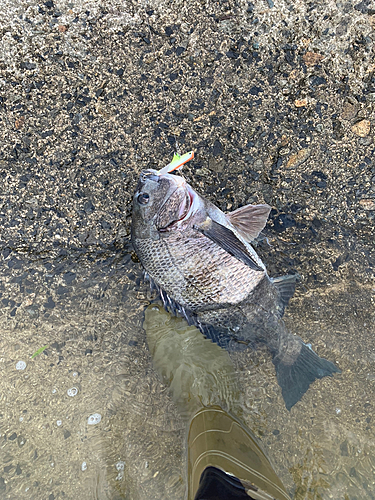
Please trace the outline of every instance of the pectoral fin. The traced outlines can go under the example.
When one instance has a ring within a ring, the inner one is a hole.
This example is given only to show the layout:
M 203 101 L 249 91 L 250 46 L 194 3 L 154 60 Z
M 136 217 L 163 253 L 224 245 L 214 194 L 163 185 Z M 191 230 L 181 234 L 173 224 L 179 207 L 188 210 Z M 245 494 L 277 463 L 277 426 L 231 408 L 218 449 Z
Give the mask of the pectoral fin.
M 209 218 L 207 218 L 205 222 L 193 228 L 200 232 L 213 241 L 231 255 L 244 263 L 252 269 L 258 271 L 264 271 L 264 269 L 258 265 L 248 251 L 246 247 L 231 230 L 225 227 Z
M 225 215 L 229 221 L 241 235 L 249 243 L 255 239 L 264 228 L 268 218 L 271 208 L 269 205 L 263 204 L 258 205 L 247 205 Z

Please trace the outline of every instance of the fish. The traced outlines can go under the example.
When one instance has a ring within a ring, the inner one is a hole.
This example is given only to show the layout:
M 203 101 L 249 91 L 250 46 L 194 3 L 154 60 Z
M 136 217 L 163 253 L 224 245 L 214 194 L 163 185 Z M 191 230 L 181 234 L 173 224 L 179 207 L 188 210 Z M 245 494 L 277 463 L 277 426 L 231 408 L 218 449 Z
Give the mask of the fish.
M 173 314 L 183 316 L 189 324 L 197 327 L 206 338 L 229 350 L 266 345 L 271 355 L 286 408 L 290 410 L 302 397 L 313 381 L 341 372 L 334 363 L 317 355 L 309 344 L 287 330 L 282 319 L 285 309 L 294 293 L 298 276 L 292 275 L 269 278 L 265 265 L 256 252 L 252 244 L 266 225 L 271 208 L 268 204 L 246 205 L 228 213 L 223 212 L 211 202 L 196 192 L 181 175 L 146 169 L 141 172 L 133 199 L 131 239 L 135 251 L 153 288 L 157 290 L 167 310 Z

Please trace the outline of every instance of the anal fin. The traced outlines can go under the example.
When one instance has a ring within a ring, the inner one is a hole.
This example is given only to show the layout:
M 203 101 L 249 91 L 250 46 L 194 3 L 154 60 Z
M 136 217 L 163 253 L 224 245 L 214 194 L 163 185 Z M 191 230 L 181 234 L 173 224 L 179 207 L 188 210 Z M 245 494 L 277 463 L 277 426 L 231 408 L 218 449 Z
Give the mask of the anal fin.
M 274 278 L 271 278 L 271 282 L 273 283 L 276 288 L 278 292 L 281 309 L 281 316 L 283 315 L 284 311 L 288 304 L 290 299 L 294 294 L 296 286 L 297 280 L 298 282 L 301 277 L 297 274 L 293 275 L 287 275 Z

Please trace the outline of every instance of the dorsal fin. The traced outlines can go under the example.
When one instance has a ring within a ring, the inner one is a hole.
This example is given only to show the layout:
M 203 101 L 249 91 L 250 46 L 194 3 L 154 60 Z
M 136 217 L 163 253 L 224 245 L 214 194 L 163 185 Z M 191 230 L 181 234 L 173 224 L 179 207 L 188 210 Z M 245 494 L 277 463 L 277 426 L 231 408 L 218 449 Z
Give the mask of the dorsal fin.
M 225 215 L 229 221 L 246 241 L 250 243 L 252 241 L 257 237 L 264 227 L 267 221 L 271 208 L 269 205 L 263 204 L 258 205 L 247 205 Z

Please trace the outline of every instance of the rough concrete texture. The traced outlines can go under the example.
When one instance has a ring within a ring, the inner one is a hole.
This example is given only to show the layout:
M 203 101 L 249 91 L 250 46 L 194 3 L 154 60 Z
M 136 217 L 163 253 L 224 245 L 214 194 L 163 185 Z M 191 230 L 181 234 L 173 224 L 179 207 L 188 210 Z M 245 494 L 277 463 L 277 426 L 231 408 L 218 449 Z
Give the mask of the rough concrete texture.
M 163 166 L 170 161 L 177 142 L 182 153 L 194 149 L 197 158 L 183 168 L 190 183 L 225 211 L 247 203 L 266 202 L 274 207 L 265 233 L 273 247 L 262 241 L 258 248 L 272 276 L 297 271 L 303 280 L 287 319 L 290 329 L 312 343 L 319 353 L 339 363 L 343 376 L 322 381 L 290 415 L 284 410 L 269 357 L 248 352 L 239 355 L 249 424 L 259 425 L 274 457 L 276 469 L 295 498 L 375 498 L 374 467 L 375 429 L 372 420 L 375 372 L 374 332 L 374 262 L 375 170 L 373 132 L 375 124 L 375 4 L 371 1 L 220 1 L 74 1 L 1 0 L 0 9 L 0 214 L 2 358 L 4 362 L 2 425 L 4 473 L 0 478 L 0 496 L 10 498 L 78 498 L 168 498 L 183 498 L 183 426 L 151 366 L 141 326 L 144 298 L 138 263 L 130 260 L 129 238 L 132 194 L 141 168 Z M 34 360 L 44 359 L 27 391 L 50 379 L 50 387 L 79 367 L 93 389 L 85 389 L 92 404 L 73 409 L 81 423 L 71 427 L 73 443 L 49 429 L 41 414 L 59 418 L 53 402 L 26 397 L 13 369 L 20 356 L 28 356 L 47 343 L 50 348 Z M 76 451 L 85 438 L 83 425 L 96 400 L 107 414 L 103 434 L 92 442 L 98 472 L 88 483 L 74 476 L 85 456 Z M 28 454 L 12 451 L 15 421 L 14 401 L 20 401 L 18 408 L 39 407 L 40 418 L 30 432 Z M 52 477 L 49 446 L 56 442 L 74 460 Z M 100 387 L 105 391 L 102 372 L 120 376 L 109 403 L 100 399 Z M 115 438 L 108 439 L 106 424 L 126 407 L 128 413 L 113 426 Z M 34 464 L 34 451 L 44 445 L 44 462 Z M 163 408 L 168 408 L 165 426 L 174 430 L 163 435 Z M 122 453 L 113 450 L 120 446 L 122 429 L 126 429 Z M 335 420 L 347 408 L 353 408 L 341 423 Z M 128 462 L 114 469 L 123 455 Z M 255 368 L 246 379 L 245 366 Z M 127 362 L 116 365 L 116 354 Z M 99 467 L 106 461 L 108 474 Z M 86 362 L 92 353 L 96 362 Z M 113 339 L 103 343 L 106 334 Z
M 194 183 L 224 209 L 231 209 L 249 201 L 265 201 L 275 206 L 274 221 L 283 223 L 280 214 L 294 212 L 287 224 L 340 224 L 367 236 L 374 205 L 371 125 L 375 95 L 373 51 L 373 11 L 367 3 L 303 2 L 278 2 L 271 10 L 266 2 L 250 3 L 159 2 L 142 4 L 127 2 L 44 2 L 2 3 L 1 80 L 2 127 L 1 148 L 3 222 L 2 241 L 18 248 L 44 249 L 62 246 L 121 243 L 129 231 L 131 193 L 140 170 L 150 164 L 161 166 L 170 160 L 176 135 L 181 148 L 196 151 L 197 158 L 188 170 Z

